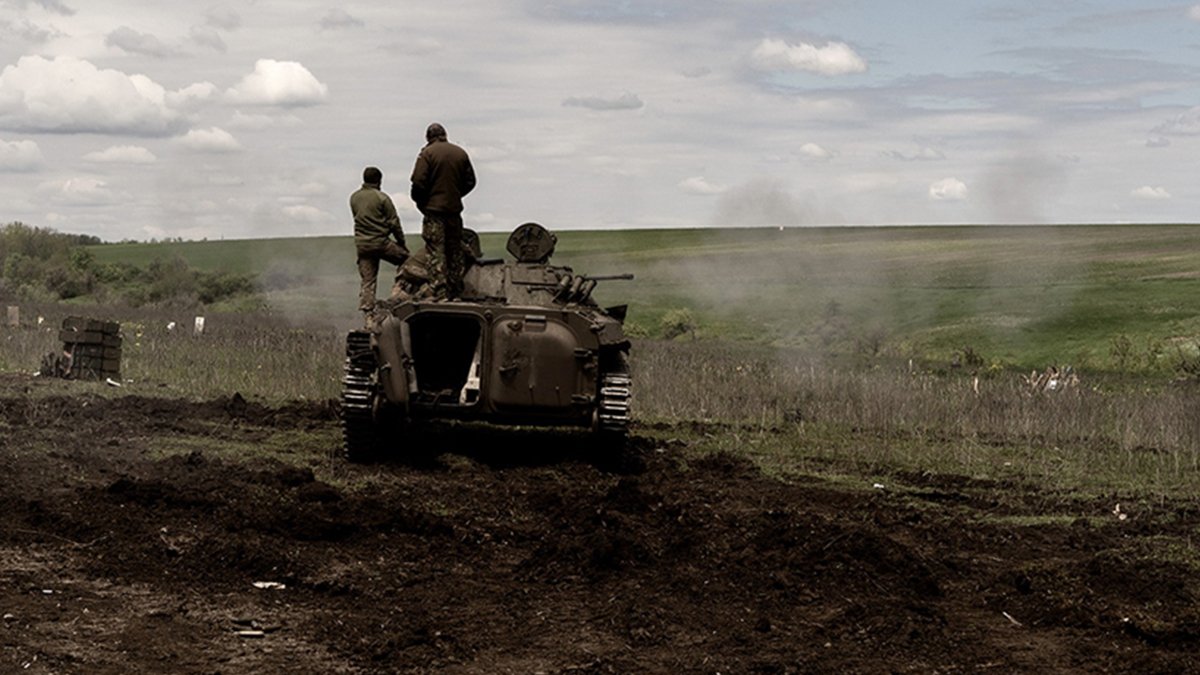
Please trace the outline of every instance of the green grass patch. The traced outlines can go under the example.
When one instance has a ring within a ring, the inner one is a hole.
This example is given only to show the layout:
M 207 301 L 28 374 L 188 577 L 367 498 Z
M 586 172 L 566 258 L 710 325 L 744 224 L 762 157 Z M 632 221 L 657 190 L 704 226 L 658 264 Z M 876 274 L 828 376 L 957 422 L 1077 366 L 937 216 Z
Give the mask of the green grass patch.
M 1112 339 L 1125 335 L 1141 350 L 1194 338 L 1200 325 L 1193 307 L 1200 290 L 1200 227 L 1184 225 L 1122 226 L 723 229 L 560 232 L 555 262 L 589 274 L 634 272 L 636 281 L 602 283 L 595 294 L 601 304 L 630 304 L 629 325 L 634 334 L 662 335 L 664 318 L 677 309 L 688 309 L 696 318 L 696 336 L 811 348 L 840 356 L 862 354 L 944 361 L 967 345 L 990 361 L 1020 369 L 1070 363 L 1097 369 L 1122 369 L 1110 353 Z M 283 314 L 337 320 L 352 318 L 357 286 L 352 239 L 347 237 L 99 245 L 90 248 L 98 262 L 123 261 L 145 264 L 156 258 L 180 256 L 195 268 L 257 274 L 269 303 Z M 485 255 L 503 256 L 506 233 L 483 233 Z M 1169 369 L 1170 358 L 1160 358 L 1153 368 Z

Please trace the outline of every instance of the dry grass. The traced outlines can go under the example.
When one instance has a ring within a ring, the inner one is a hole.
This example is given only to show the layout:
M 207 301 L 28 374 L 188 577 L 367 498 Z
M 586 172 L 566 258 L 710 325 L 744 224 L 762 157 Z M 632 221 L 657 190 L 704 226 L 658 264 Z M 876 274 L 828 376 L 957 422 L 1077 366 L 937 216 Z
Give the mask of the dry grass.
M 3 327 L 0 368 L 10 371 L 37 371 L 42 355 L 60 348 L 58 329 L 64 317 L 72 314 L 120 321 L 123 339 L 121 369 L 126 390 L 195 398 L 208 398 L 236 393 L 269 401 L 336 398 L 339 394 L 345 333 L 330 324 L 312 323 L 297 324 L 277 316 L 258 314 L 207 314 L 204 333 L 196 336 L 192 330 L 195 313 L 189 310 L 78 307 L 49 305 L 21 307 L 25 325 L 18 329 Z M 35 324 L 38 315 L 45 319 L 40 327 Z
M 997 477 L 1016 475 L 1050 479 L 1066 485 L 1168 492 L 1200 484 L 1200 392 L 1197 387 L 1164 381 L 1081 378 L 1079 385 L 1052 392 L 1032 391 L 1020 374 L 1005 371 L 980 379 L 883 368 L 864 370 L 840 369 L 795 351 L 712 343 L 643 342 L 635 348 L 636 409 L 641 419 L 680 422 L 703 420 L 732 423 L 740 436 L 719 441 L 730 450 L 796 458 L 850 459 L 864 464 Z
M 1080 373 L 1080 384 L 1055 392 L 1034 392 L 1018 372 L 999 372 L 983 378 L 909 371 L 904 367 L 839 367 L 803 352 L 748 344 L 707 341 L 644 341 L 634 345 L 635 415 L 641 422 L 693 423 L 711 421 L 730 424 L 703 441 L 709 447 L 756 455 L 762 461 L 802 471 L 829 460 L 869 466 L 999 477 L 1028 477 L 1099 490 L 1120 489 L 1164 494 L 1200 486 L 1200 389 L 1165 379 L 1127 378 Z M 0 370 L 34 372 L 42 355 L 59 347 L 57 329 L 65 315 L 78 314 L 120 321 L 124 337 L 122 368 L 125 392 L 207 399 L 237 393 L 269 402 L 339 397 L 344 330 L 331 324 L 290 322 L 276 316 L 237 314 L 209 315 L 205 334 L 192 335 L 190 311 L 45 306 L 23 308 L 26 318 L 45 316 L 43 326 L 0 327 Z

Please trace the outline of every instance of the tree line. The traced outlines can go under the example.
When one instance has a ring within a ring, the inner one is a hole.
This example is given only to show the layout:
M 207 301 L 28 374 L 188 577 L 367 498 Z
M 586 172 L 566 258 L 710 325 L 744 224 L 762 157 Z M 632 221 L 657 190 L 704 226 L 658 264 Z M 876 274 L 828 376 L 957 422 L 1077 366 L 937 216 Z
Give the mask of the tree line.
M 61 233 L 48 228 L 35 227 L 19 222 L 12 222 L 0 228 L 0 298 L 9 300 L 42 301 L 85 299 L 103 303 L 126 303 L 138 306 L 150 304 L 209 304 L 256 294 L 257 286 L 253 275 L 192 269 L 183 258 L 157 259 L 142 267 L 126 262 L 98 263 L 88 247 L 103 244 L 100 238 L 90 235 Z

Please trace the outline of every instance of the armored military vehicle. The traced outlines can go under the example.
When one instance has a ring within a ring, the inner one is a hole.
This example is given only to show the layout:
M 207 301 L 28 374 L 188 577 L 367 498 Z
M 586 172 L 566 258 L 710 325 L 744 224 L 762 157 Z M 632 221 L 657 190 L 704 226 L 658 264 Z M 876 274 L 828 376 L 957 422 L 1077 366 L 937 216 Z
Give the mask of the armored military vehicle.
M 537 223 L 524 223 L 510 235 L 506 248 L 516 261 L 470 257 L 461 298 L 449 301 L 421 299 L 421 292 L 384 310 L 370 330 L 355 330 L 348 334 L 341 405 L 345 456 L 352 461 L 403 456 L 416 450 L 405 445 L 412 429 L 423 421 L 449 419 L 513 425 L 565 426 L 591 429 L 603 446 L 622 446 L 630 419 L 631 380 L 628 364 L 629 342 L 623 331 L 626 306 L 600 308 L 591 295 L 599 280 L 632 278 L 632 274 L 600 277 L 575 274 L 569 267 L 550 265 L 557 237 Z

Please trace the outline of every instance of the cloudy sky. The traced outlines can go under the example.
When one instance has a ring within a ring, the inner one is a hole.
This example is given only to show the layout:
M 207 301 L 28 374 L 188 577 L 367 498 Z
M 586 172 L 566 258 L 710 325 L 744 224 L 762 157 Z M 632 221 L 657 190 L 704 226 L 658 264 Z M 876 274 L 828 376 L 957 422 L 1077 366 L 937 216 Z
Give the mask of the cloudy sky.
M 950 223 L 1200 222 L 1200 4 L 1124 0 L 922 0 L 446 0 L 436 3 L 309 0 L 244 0 L 234 3 L 163 3 L 141 0 L 0 0 L 0 220 L 118 239 L 262 237 L 348 233 L 347 199 L 368 163 L 380 166 L 408 231 L 420 231 L 406 181 L 429 121 L 440 121 L 472 155 L 480 182 L 464 213 L 468 226 L 503 231 L 531 219 L 555 228 Z

